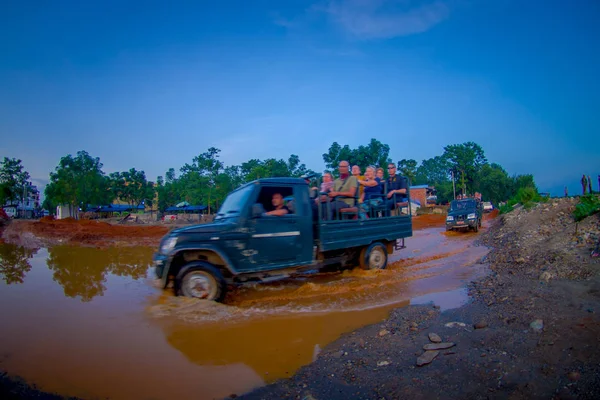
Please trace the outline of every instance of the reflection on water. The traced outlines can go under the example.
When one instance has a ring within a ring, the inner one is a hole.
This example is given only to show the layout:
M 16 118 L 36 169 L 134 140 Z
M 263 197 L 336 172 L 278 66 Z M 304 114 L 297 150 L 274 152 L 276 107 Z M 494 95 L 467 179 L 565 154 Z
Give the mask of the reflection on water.
M 23 283 L 26 275 L 31 269 L 30 259 L 37 253 L 38 249 L 31 249 L 11 244 L 0 244 L 0 274 L 5 282 L 6 284 Z
M 342 333 L 352 331 L 362 326 L 384 320 L 391 309 L 408 305 L 408 300 L 386 307 L 349 312 L 340 311 L 336 312 L 309 314 L 267 315 L 239 321 L 233 320 L 194 325 L 179 323 L 167 324 L 163 327 L 169 343 L 193 362 L 200 365 L 230 366 L 244 364 L 256 373 L 260 380 L 248 381 L 245 388 L 242 381 L 232 385 L 235 389 L 244 391 L 261 383 L 291 376 L 298 368 L 311 362 L 320 349 L 338 338 Z M 225 376 L 228 370 L 223 370 Z
M 107 274 L 130 277 L 134 279 L 139 279 L 145 276 L 152 259 L 152 251 L 147 248 L 137 247 L 101 249 L 84 247 L 62 246 L 56 246 L 49 249 L 47 264 L 48 268 L 53 272 L 53 279 L 63 287 L 64 294 L 69 297 L 78 297 L 83 301 L 89 301 L 96 296 L 102 296 L 106 288 L 105 284 Z

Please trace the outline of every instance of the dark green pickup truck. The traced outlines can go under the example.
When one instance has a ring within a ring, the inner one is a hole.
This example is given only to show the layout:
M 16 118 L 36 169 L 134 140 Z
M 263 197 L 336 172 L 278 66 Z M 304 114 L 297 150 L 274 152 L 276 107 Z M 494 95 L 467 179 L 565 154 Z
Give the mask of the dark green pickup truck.
M 446 231 L 453 230 L 461 230 L 465 229 L 478 231 L 482 224 L 483 205 L 482 205 L 481 201 L 469 198 L 468 199 L 456 200 L 452 200 L 446 219 Z
M 175 294 L 219 301 L 223 299 L 228 285 L 254 281 L 264 281 L 284 278 L 301 271 L 315 270 L 334 264 L 345 266 L 358 265 L 366 269 L 386 268 L 387 256 L 396 249 L 404 248 L 404 238 L 412 236 L 412 224 L 410 214 L 393 216 L 388 211 L 367 219 L 337 219 L 325 220 L 314 218 L 309 188 L 304 180 L 295 178 L 267 178 L 248 183 L 228 195 L 221 207 L 213 223 L 197 225 L 173 230 L 163 238 L 154 257 L 155 272 L 165 289 L 173 278 Z M 288 214 L 281 216 L 265 215 L 264 210 L 270 208 L 272 197 L 276 192 L 287 200 Z

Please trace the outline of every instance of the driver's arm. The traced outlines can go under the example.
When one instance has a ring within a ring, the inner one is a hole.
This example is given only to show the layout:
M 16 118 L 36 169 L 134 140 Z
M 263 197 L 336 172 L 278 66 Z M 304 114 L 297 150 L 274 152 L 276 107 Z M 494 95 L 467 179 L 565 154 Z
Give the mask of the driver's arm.
M 273 216 L 282 216 L 288 214 L 288 212 L 289 212 L 287 208 L 284 208 L 280 209 L 267 212 L 266 215 Z

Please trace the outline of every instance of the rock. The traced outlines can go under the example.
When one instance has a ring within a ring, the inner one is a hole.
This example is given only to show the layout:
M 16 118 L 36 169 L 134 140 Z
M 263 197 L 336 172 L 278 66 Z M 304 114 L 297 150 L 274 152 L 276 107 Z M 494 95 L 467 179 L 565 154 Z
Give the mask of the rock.
M 520 257 L 516 259 L 516 262 L 519 263 L 523 263 L 525 262 L 525 258 L 521 257 Z
M 418 324 L 414 322 L 412 322 L 409 324 L 411 328 L 417 328 L 418 326 Z
M 384 329 L 382 329 L 379 333 L 378 335 L 381 337 L 382 337 L 390 333 L 388 330 Z
M 418 331 L 418 328 L 414 327 L 412 327 L 408 329 L 410 329 L 410 331 Z
M 417 366 L 421 366 L 426 365 L 430 363 L 438 356 L 440 352 L 438 351 L 425 351 L 422 355 L 417 358 L 416 364 Z
M 438 350 L 445 349 L 455 346 L 455 343 L 449 342 L 445 342 L 447 343 L 439 343 L 427 344 L 422 347 L 426 351 Z
M 544 326 L 543 321 L 544 320 L 538 319 L 537 319 L 530 323 L 530 327 L 534 332 L 538 332 L 538 333 L 542 331 Z
M 389 365 L 391 363 L 388 361 L 381 361 L 377 363 L 377 365 L 378 367 L 385 366 Z
M 555 278 L 555 274 L 553 274 L 547 271 L 545 271 L 540 275 L 539 279 L 540 281 L 544 281 L 547 282 L 552 279 Z
M 441 343 L 442 341 L 441 337 L 435 333 L 429 333 L 428 336 L 430 341 L 434 343 Z
M 306 395 L 301 399 L 304 400 L 317 400 L 310 394 L 308 394 Z
M 481 329 L 489 327 L 487 321 L 483 320 L 482 320 L 473 325 L 475 329 Z
M 448 322 L 450 323 L 446 323 L 445 326 L 446 327 L 452 328 L 453 327 L 465 327 L 466 325 L 465 323 L 459 322 Z

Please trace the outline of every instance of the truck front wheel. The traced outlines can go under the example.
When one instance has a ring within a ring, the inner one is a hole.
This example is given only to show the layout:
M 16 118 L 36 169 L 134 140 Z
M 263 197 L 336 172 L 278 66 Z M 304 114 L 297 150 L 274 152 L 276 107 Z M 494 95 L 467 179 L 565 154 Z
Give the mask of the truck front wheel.
M 175 280 L 175 291 L 177 295 L 220 302 L 224 299 L 226 291 L 226 283 L 220 271 L 210 263 L 199 261 L 187 264 L 179 271 Z
M 378 269 L 385 269 L 387 265 L 387 261 L 388 257 L 386 246 L 381 243 L 376 242 L 362 249 L 359 259 L 361 268 L 365 270 Z

